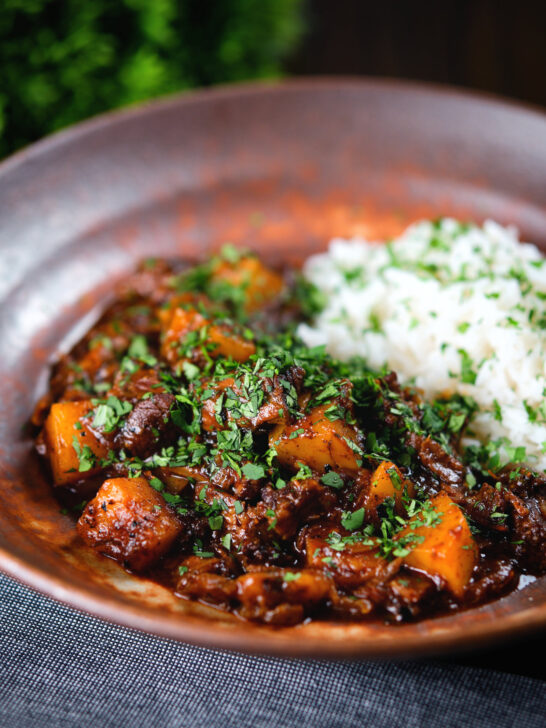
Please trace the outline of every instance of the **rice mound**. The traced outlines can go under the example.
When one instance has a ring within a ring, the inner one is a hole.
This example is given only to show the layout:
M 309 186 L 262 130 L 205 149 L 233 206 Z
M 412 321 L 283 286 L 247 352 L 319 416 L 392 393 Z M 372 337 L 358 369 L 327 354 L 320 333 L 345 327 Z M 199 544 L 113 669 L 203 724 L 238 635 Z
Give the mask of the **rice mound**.
M 458 394 L 473 397 L 480 409 L 470 425 L 473 435 L 483 443 L 498 440 L 506 459 L 514 459 L 512 447 L 520 447 L 518 458 L 537 470 L 546 470 L 546 260 L 535 246 L 518 242 L 517 231 L 487 220 L 482 227 L 459 223 L 452 219 L 425 221 L 410 226 L 401 236 L 387 244 L 370 242 L 360 238 L 331 240 L 328 252 L 310 257 L 304 267 L 304 276 L 325 295 L 326 305 L 310 325 L 300 324 L 298 333 L 307 346 L 325 345 L 330 354 L 342 360 L 361 355 L 372 369 L 386 366 L 397 372 L 402 383 L 414 383 L 430 399 Z

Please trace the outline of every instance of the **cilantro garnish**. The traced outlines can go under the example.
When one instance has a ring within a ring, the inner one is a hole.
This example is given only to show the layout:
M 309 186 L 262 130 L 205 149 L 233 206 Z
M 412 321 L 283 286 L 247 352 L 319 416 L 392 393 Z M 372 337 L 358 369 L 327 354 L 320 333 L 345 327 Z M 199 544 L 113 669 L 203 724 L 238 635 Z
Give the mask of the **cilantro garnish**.
M 363 525 L 365 512 L 365 508 L 361 508 L 353 512 L 345 512 L 341 520 L 343 527 L 350 531 L 357 530 Z
M 334 471 L 330 471 L 321 477 L 321 483 L 336 489 L 342 488 L 344 484 L 342 479 L 340 475 Z
M 121 401 L 117 396 L 109 396 L 106 401 L 92 400 L 96 404 L 92 424 L 94 428 L 99 429 L 106 433 L 112 432 L 118 428 L 123 417 L 133 409 L 132 403 L 125 401 Z
M 283 580 L 286 582 L 290 582 L 298 580 L 301 576 L 301 572 L 294 572 L 286 571 L 283 576 Z
M 79 461 L 78 472 L 87 472 L 95 467 L 97 460 L 96 456 L 88 445 L 81 445 L 76 435 L 73 435 L 72 446 L 75 451 Z
M 265 470 L 263 466 L 250 463 L 246 463 L 242 468 L 242 472 L 248 479 L 253 480 L 257 480 L 263 478 L 265 475 Z

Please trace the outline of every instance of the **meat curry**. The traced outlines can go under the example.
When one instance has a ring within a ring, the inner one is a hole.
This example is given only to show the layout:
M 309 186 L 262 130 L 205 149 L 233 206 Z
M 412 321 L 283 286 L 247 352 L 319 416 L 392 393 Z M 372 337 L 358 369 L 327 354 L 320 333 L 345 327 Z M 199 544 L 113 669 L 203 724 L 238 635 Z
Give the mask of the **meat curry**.
M 401 387 L 394 372 L 370 372 L 363 361 L 338 362 L 319 349 L 305 348 L 295 334 L 296 324 L 313 313 L 321 295 L 294 272 L 270 270 L 256 257 L 229 247 L 206 263 L 189 267 L 181 261 L 148 260 L 117 286 L 115 299 L 81 341 L 54 365 L 48 393 L 38 403 L 31 422 L 37 429 L 37 447 L 66 510 L 77 517 L 77 533 L 88 546 L 136 573 L 165 583 L 181 598 L 197 600 L 235 613 L 240 618 L 276 625 L 294 624 L 310 619 L 358 620 L 368 618 L 399 622 L 465 608 L 494 599 L 517 587 L 521 575 L 545 572 L 545 478 L 522 467 L 491 462 L 486 448 L 461 448 L 461 438 L 475 405 L 461 396 L 427 404 L 414 389 Z

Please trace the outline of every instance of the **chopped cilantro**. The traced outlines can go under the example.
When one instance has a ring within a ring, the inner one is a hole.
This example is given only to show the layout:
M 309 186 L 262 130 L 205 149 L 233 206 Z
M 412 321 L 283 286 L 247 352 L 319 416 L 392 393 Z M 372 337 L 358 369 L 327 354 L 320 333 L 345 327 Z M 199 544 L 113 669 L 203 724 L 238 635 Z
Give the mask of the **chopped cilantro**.
M 345 512 L 342 517 L 341 522 L 344 528 L 351 531 L 359 529 L 362 525 L 364 520 L 365 510 L 363 507 L 353 512 Z
M 150 485 L 156 490 L 160 492 L 164 490 L 164 485 L 162 481 L 156 477 L 152 477 L 149 481 Z
M 265 470 L 262 465 L 258 465 L 251 463 L 246 463 L 242 468 L 243 474 L 250 480 L 257 480 L 263 478 L 265 475 Z
M 286 571 L 283 576 L 283 580 L 286 582 L 290 582 L 298 580 L 301 576 L 301 572 L 294 572 Z
M 97 460 L 96 456 L 88 445 L 81 445 L 76 435 L 73 435 L 72 446 L 75 451 L 79 461 L 78 472 L 87 472 L 95 467 Z
M 336 489 L 342 488 L 344 484 L 342 479 L 340 475 L 334 471 L 330 471 L 321 477 L 321 483 Z

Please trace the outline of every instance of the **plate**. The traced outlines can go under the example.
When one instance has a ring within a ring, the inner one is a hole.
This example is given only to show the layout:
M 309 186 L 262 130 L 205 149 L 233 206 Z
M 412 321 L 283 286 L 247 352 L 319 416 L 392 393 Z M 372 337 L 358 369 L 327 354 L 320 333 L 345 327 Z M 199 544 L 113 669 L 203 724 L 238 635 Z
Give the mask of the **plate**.
M 159 585 L 128 575 L 116 563 L 88 551 L 77 538 L 71 517 L 61 513 L 35 458 L 23 427 L 37 398 L 46 387 L 48 366 L 53 354 L 86 327 L 115 282 L 141 257 L 178 255 L 198 259 L 226 240 L 251 247 L 270 261 L 297 261 L 326 245 L 330 236 L 362 234 L 374 238 L 389 237 L 417 218 L 451 215 L 480 222 L 489 217 L 518 227 L 523 237 L 546 247 L 546 117 L 539 112 L 481 96 L 402 82 L 327 79 L 266 85 L 244 85 L 188 94 L 85 122 L 20 152 L 0 166 L 0 451 L 2 502 L 0 514 L 0 569 L 49 596 L 113 622 L 200 645 L 300 657 L 397 657 L 467 649 L 504 640 L 546 625 L 546 577 L 494 603 L 454 615 L 396 627 L 375 623 L 347 624 L 319 622 L 278 629 L 243 622 L 217 610 L 176 598 Z

